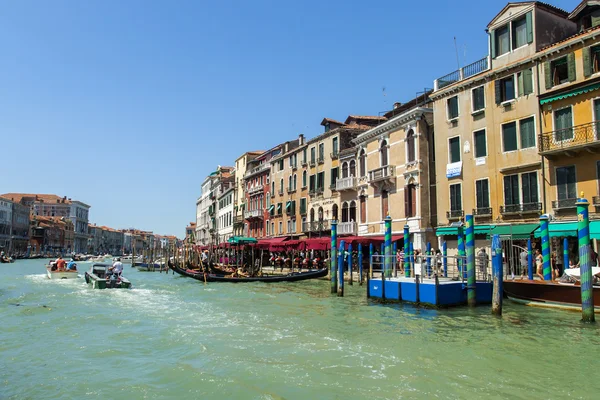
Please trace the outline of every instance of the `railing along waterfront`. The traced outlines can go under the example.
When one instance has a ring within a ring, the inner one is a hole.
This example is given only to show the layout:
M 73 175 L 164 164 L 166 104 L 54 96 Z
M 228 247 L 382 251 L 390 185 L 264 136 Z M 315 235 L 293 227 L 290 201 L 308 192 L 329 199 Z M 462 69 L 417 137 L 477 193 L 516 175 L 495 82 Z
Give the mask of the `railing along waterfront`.
M 435 80 L 434 85 L 434 90 L 439 90 L 445 87 L 478 74 L 490 69 L 489 57 L 485 57 L 457 70 L 450 73 L 442 77 Z
M 500 206 L 500 214 L 505 215 L 510 214 L 533 213 L 542 212 L 542 203 L 538 202 L 533 203 L 517 204 L 513 204 Z
M 552 208 L 555 210 L 576 208 L 577 199 L 575 198 L 572 198 L 568 199 L 561 199 L 552 201 Z
M 541 134 L 538 136 L 539 140 L 539 152 L 542 154 L 558 152 L 579 146 L 584 146 L 590 144 L 595 144 L 600 145 L 599 131 L 600 125 L 600 121 L 596 121 L 594 122 Z
M 352 176 L 344 178 L 338 178 L 336 181 L 336 190 L 340 191 L 343 190 L 350 190 L 355 189 L 356 185 L 356 178 Z

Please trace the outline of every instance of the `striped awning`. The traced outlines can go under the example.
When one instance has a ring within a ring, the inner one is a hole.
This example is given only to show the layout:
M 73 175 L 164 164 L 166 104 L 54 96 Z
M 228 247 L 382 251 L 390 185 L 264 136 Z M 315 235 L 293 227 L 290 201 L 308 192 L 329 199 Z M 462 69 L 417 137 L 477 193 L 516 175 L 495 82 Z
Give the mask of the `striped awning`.
M 553 96 L 540 100 L 540 104 L 542 105 L 567 98 L 577 96 L 577 95 L 589 92 L 600 89 L 600 83 L 596 83 L 591 85 L 590 85 L 557 94 Z

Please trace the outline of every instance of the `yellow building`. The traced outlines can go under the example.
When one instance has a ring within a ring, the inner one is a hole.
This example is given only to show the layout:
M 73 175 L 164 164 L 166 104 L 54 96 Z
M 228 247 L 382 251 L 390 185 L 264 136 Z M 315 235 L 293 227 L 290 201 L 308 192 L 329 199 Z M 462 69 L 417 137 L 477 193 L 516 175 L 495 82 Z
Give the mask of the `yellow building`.
M 355 138 L 358 172 L 356 200 L 359 206 L 358 219 L 358 233 L 362 236 L 379 236 L 384 234 L 383 220 L 389 215 L 392 219 L 392 234 L 402 234 L 405 224 L 409 226 L 415 248 L 425 248 L 427 242 L 433 242 L 435 221 L 431 219 L 435 212 L 435 170 L 432 157 L 433 151 L 433 112 L 428 94 L 423 94 L 405 104 L 396 104 L 393 110 L 385 114 L 386 121 Z
M 466 213 L 474 215 L 479 234 L 494 233 L 507 234 L 519 232 L 514 238 L 527 238 L 536 227 L 544 202 L 542 158 L 538 152 L 537 136 L 540 131 L 539 103 L 538 99 L 540 82 L 537 66 L 540 51 L 550 45 L 570 36 L 576 32 L 576 24 L 568 18 L 567 12 L 542 2 L 509 3 L 488 25 L 489 55 L 435 81 L 432 95 L 436 133 L 435 143 L 437 186 L 438 235 L 447 239 L 449 249 L 455 248 L 456 228 L 451 223 L 461 221 Z
M 548 209 L 557 221 L 566 220 L 575 221 L 576 201 L 581 192 L 593 205 L 588 209 L 592 218 L 597 217 L 600 206 L 600 134 L 598 122 L 600 118 L 600 8 L 596 6 L 597 2 L 588 2 L 584 1 L 568 16 L 578 26 L 577 33 L 567 39 L 543 49 L 540 55 L 539 69 L 541 91 L 540 102 L 542 121 L 542 132 L 539 139 L 539 150 L 545 161 L 545 177 Z

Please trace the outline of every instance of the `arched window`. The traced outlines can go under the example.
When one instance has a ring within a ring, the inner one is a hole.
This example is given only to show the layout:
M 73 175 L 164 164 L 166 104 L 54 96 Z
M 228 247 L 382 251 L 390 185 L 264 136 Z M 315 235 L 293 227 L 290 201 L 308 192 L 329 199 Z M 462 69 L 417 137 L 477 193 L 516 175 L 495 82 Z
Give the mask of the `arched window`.
M 293 190 L 295 191 L 297 188 L 297 176 L 295 173 L 293 176 Z
M 348 178 L 349 175 L 348 164 L 349 163 L 345 162 L 342 165 L 342 178 Z
M 366 176 L 367 171 L 366 170 L 366 154 L 364 149 L 362 149 L 359 156 L 359 162 L 360 176 L 362 177 Z
M 407 162 L 414 162 L 416 158 L 415 139 L 414 131 L 411 128 L 407 134 L 406 140 L 407 146 Z
M 303 171 L 302 176 L 302 186 L 304 189 L 307 185 L 307 171 L 305 171 L 307 170 Z
M 348 222 L 349 212 L 348 207 L 348 203 L 346 202 L 345 201 L 342 205 L 342 222 Z
M 356 163 L 353 159 L 350 163 L 350 165 L 349 172 L 351 177 L 355 177 L 356 175 Z
M 338 220 L 338 208 L 337 204 L 334 204 L 332 207 L 332 219 L 334 220 Z
M 292 190 L 293 186 L 293 177 L 291 174 L 288 178 L 288 190 Z
M 380 149 L 380 158 L 381 164 L 379 164 L 383 167 L 388 165 L 388 153 L 387 142 L 388 141 L 384 140 L 381 142 Z
M 311 208 L 310 213 L 310 222 L 314 222 L 315 214 L 314 208 Z
M 354 200 L 350 202 L 349 211 L 349 218 L 350 222 L 356 222 L 356 203 Z
M 321 207 L 319 207 L 318 212 L 318 217 L 319 221 L 322 221 L 323 219 L 323 208 Z
M 274 197 L 275 191 L 275 183 L 276 182 L 272 181 L 271 187 L 272 185 L 271 192 L 273 195 Z
M 280 185 L 279 192 L 282 193 L 283 193 L 284 181 L 282 177 L 280 180 Z

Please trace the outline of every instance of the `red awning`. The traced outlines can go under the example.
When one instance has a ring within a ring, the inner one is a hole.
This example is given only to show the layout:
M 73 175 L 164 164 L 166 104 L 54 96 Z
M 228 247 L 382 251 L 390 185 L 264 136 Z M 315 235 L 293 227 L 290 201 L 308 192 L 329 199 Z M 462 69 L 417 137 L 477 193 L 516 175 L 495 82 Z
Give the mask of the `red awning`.
M 273 250 L 273 248 L 278 247 L 283 248 L 283 247 L 282 243 L 286 241 L 289 237 L 276 237 L 278 238 L 261 239 L 257 242 L 256 247 L 256 248 L 260 249 L 264 249 Z
M 384 242 L 384 235 L 376 235 L 374 236 L 344 236 L 338 237 L 337 241 L 338 247 L 341 240 L 344 240 L 346 245 L 351 244 L 354 246 L 360 244 L 364 246 L 371 243 L 376 244 L 380 244 Z M 403 234 L 396 235 L 392 235 L 392 242 L 398 241 L 403 239 Z
M 327 237 L 323 238 L 313 238 L 307 239 L 303 241 L 305 245 L 307 250 L 326 250 L 330 249 L 331 245 L 331 239 Z

